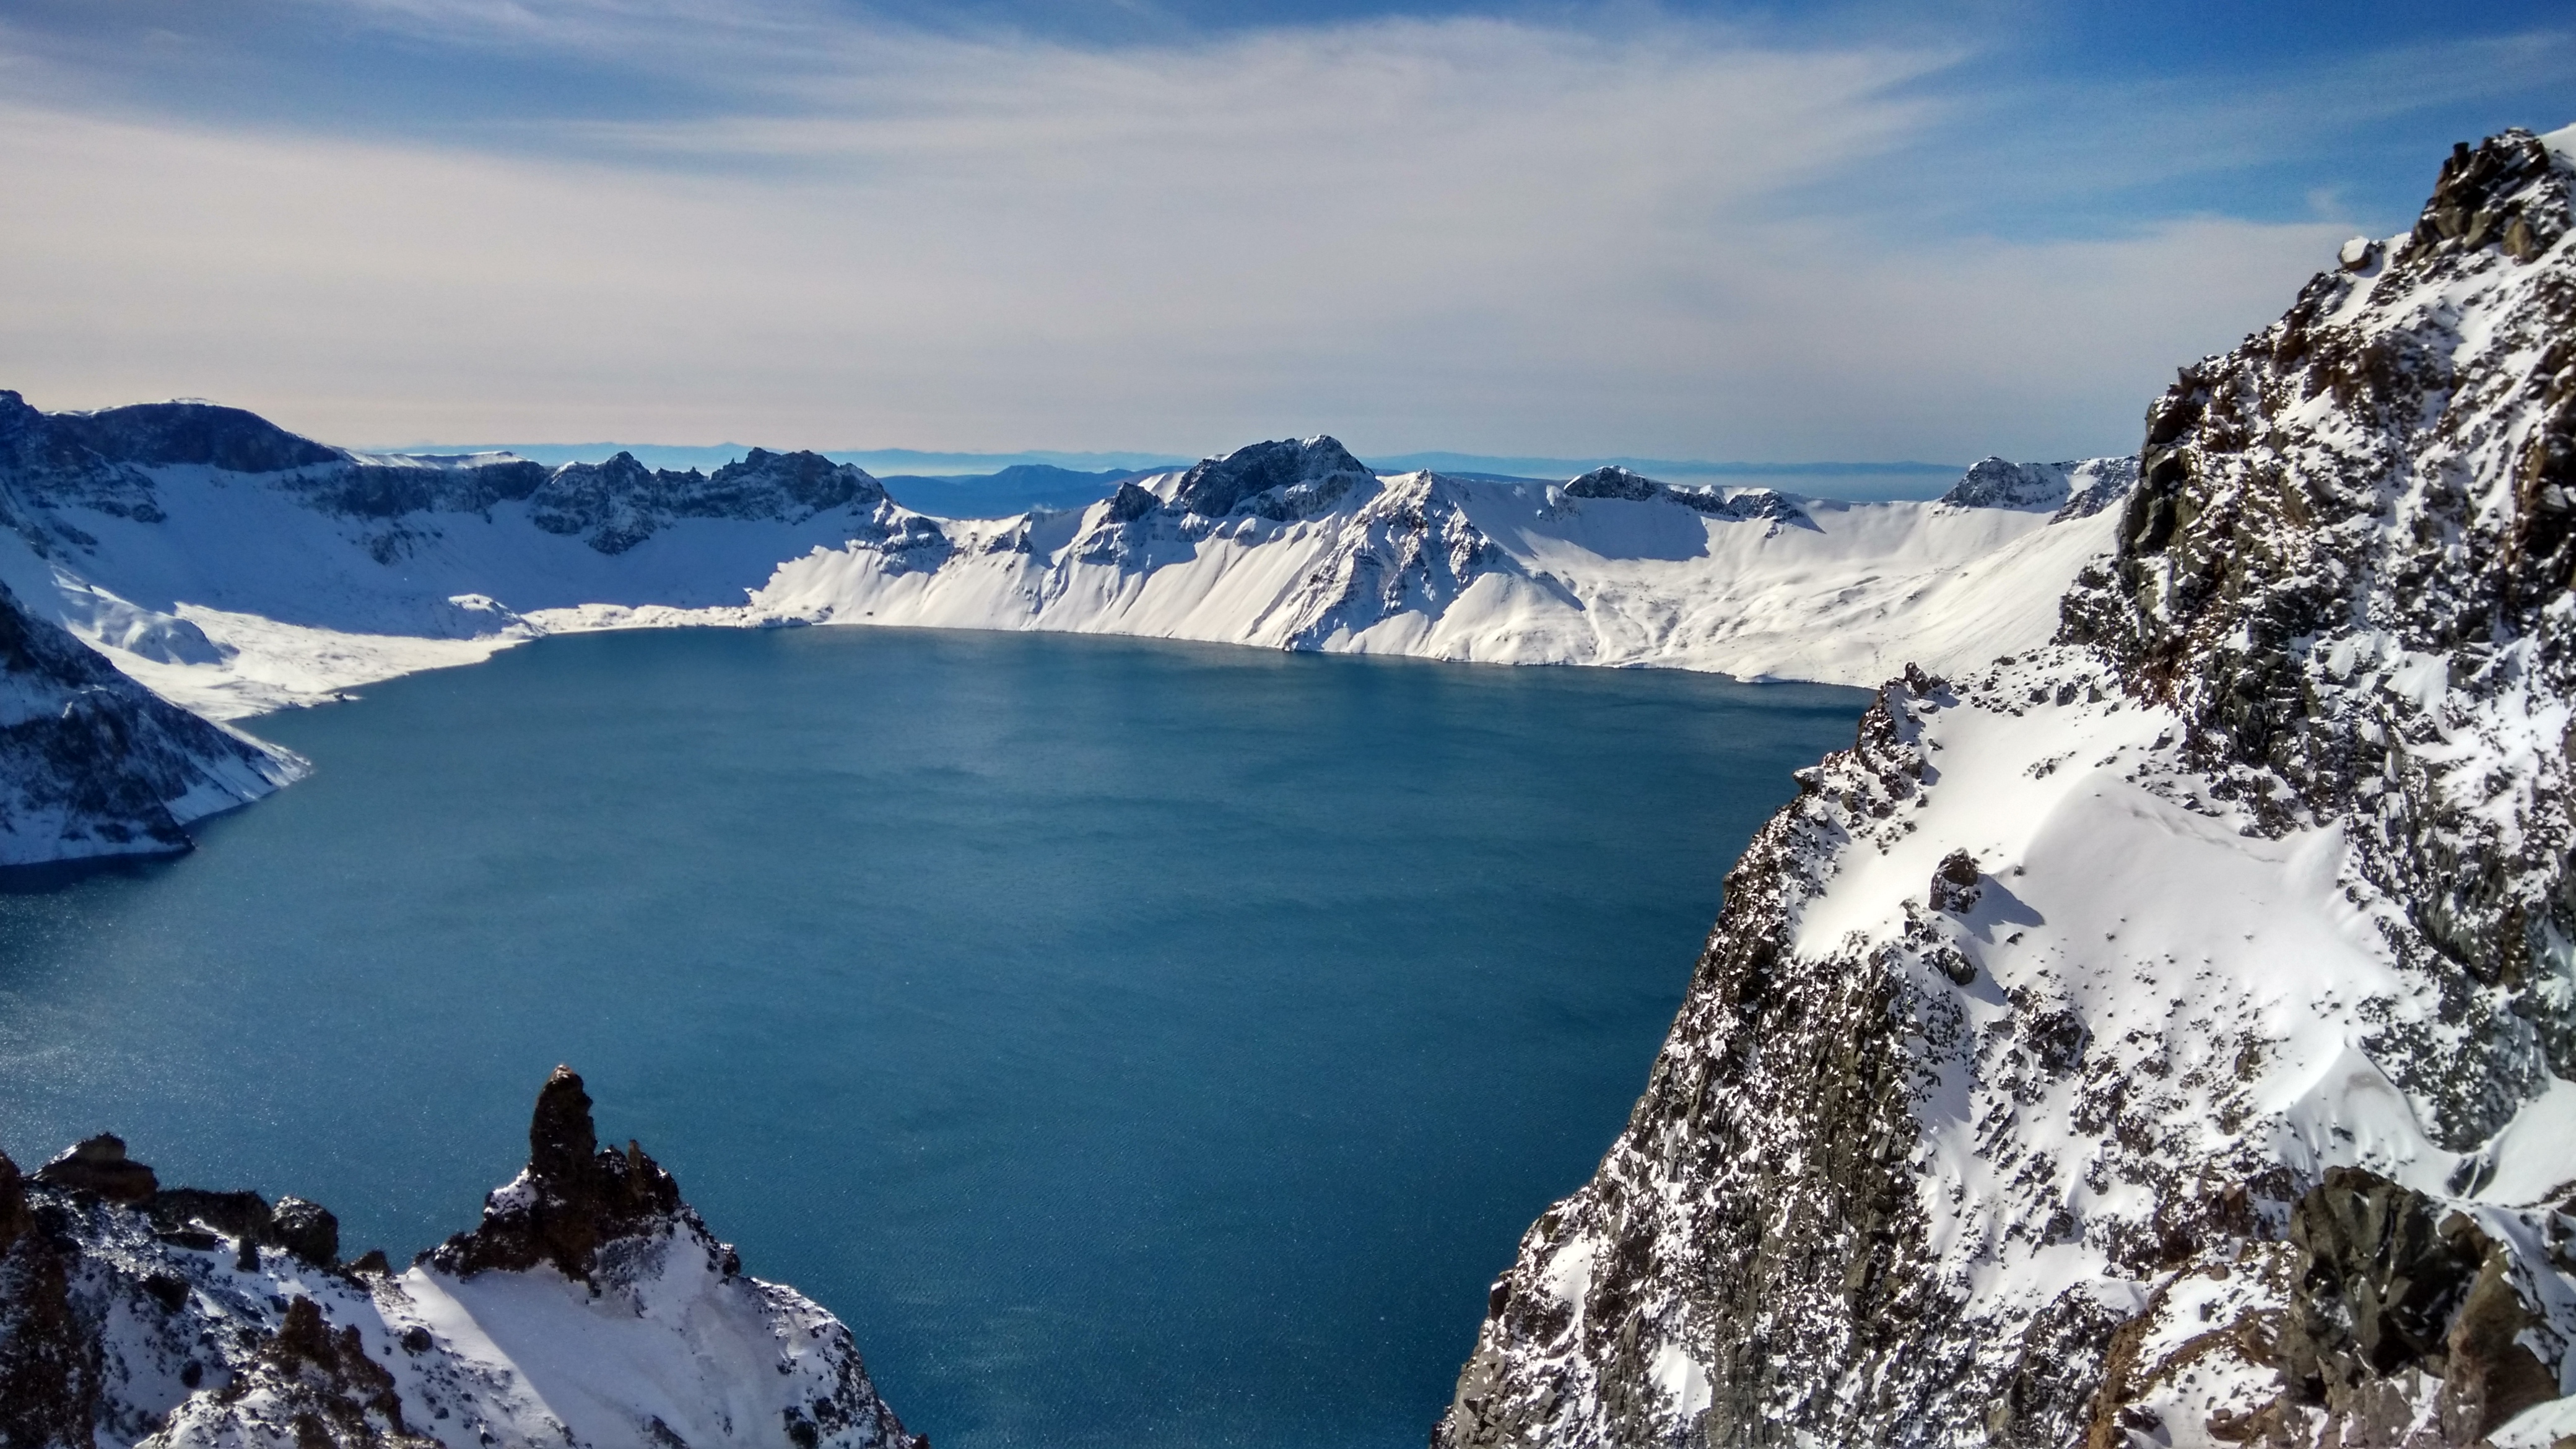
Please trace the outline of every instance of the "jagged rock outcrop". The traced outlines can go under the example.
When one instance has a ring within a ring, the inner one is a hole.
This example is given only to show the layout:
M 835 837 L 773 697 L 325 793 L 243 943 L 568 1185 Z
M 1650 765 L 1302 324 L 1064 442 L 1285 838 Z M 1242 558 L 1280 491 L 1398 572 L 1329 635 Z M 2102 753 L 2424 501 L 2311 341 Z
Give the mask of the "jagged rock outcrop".
M 592 1124 L 591 1103 L 577 1074 L 559 1067 L 542 1088 L 530 1129 L 531 1154 L 527 1171 L 488 1196 L 483 1223 L 434 1249 L 429 1260 L 445 1271 L 464 1275 L 495 1268 L 522 1272 L 545 1262 L 569 1278 L 589 1280 L 601 1243 L 651 1232 L 683 1211 L 675 1181 L 632 1141 L 624 1153 L 598 1148 Z
M 1374 484 L 1375 475 L 1332 437 L 1320 436 L 1299 440 L 1277 440 L 1253 444 L 1198 463 L 1182 474 L 1171 496 L 1173 506 L 1204 518 L 1222 518 L 1242 512 L 1282 522 L 1320 513 L 1353 490 Z
M 1992 455 L 1975 464 L 1937 502 L 1951 508 L 1998 508 L 2057 512 L 2062 517 L 2088 516 L 2124 499 L 2138 477 L 2135 458 L 2121 458 L 2018 464 Z
M 1568 481 L 1563 487 L 1564 496 L 1577 499 L 1612 499 L 1640 502 L 1666 497 L 1698 512 L 1734 521 L 1768 520 L 1816 530 L 1819 526 L 1795 500 L 1772 489 L 1750 488 L 1727 489 L 1672 486 L 1616 465 L 1595 469 Z
M 294 756 L 244 739 L 169 703 L 123 674 L 60 626 L 31 614 L 7 588 L 0 586 L 0 866 L 109 856 L 179 853 L 190 849 L 185 823 L 265 795 L 304 772 Z
M 2571 137 L 2512 132 L 2455 154 L 2411 235 L 2349 247 L 2278 324 L 2191 369 L 2150 413 L 2141 482 L 2119 513 L 2118 549 L 2067 594 L 2059 641 L 1944 678 L 1909 670 L 1749 848 L 1646 1091 L 1592 1182 L 1542 1217 L 1501 1279 L 1437 1445 L 2011 1445 L 2544 1446 L 2576 1429 L 2576 1101 L 2568 781 L 2576 759 L 2576 523 L 2558 495 L 2576 485 L 2576 245 L 2567 243 Z M 2083 490 L 1990 468 L 1989 506 L 2070 511 Z
M 925 1449 L 875 1393 L 845 1326 L 791 1289 L 750 1279 L 640 1148 L 599 1152 L 581 1078 L 559 1068 L 539 1094 L 527 1171 L 490 1196 L 483 1221 L 394 1275 L 379 1251 L 340 1262 L 337 1222 L 320 1206 L 290 1196 L 270 1205 L 254 1193 L 162 1188 L 116 1137 L 92 1137 L 26 1178 L 0 1155 L 0 1444 L 10 1449 L 487 1449 L 491 1446 L 763 1445 L 786 1449 Z
M 583 535 L 593 548 L 607 554 L 622 553 L 677 518 L 725 518 L 800 523 L 830 510 L 846 509 L 859 516 L 879 510 L 910 523 L 918 539 L 911 547 L 934 546 L 940 534 L 932 521 L 894 509 L 882 486 L 864 471 L 811 452 L 776 454 L 755 447 L 742 459 L 719 468 L 712 474 L 649 469 L 623 451 L 600 464 L 573 463 L 557 469 L 529 494 L 529 519 L 546 532 Z

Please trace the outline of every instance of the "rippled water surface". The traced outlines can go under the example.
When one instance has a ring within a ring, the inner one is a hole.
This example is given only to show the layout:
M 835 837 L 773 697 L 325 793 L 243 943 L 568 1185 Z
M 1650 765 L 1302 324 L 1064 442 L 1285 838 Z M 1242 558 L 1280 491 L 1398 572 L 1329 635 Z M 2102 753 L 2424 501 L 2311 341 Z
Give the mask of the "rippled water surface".
M 303 1194 L 339 1212 L 345 1246 L 412 1252 L 473 1221 L 483 1191 L 516 1171 L 534 1088 L 558 1060 L 587 1075 L 605 1139 L 641 1138 L 755 1275 L 793 1282 L 848 1318 L 888 1400 L 942 1447 L 1420 1445 L 1523 1227 L 1588 1173 L 1640 1089 L 1737 851 L 1793 787 L 1789 771 L 1850 740 L 1859 692 L 1643 672 L 1466 667 L 1054 636 L 822 629 L 548 639 L 478 667 L 385 683 L 356 703 L 253 722 L 317 763 L 313 779 L 206 828 L 192 857 L 0 899 L 0 1145 L 25 1164 L 92 1130 L 115 1129 L 170 1182 Z

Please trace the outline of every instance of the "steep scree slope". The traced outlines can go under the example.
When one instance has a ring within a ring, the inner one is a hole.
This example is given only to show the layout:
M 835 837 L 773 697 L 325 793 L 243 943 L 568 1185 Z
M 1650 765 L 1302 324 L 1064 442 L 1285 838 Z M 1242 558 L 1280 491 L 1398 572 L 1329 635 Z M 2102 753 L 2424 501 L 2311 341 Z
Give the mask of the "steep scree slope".
M 1909 669 L 1749 848 L 1645 1094 L 1592 1182 L 1542 1216 L 1504 1276 L 1435 1444 L 1671 1445 L 2548 1445 L 2576 1428 L 2576 1075 L 2569 775 L 2576 752 L 2576 242 L 2568 241 L 2572 133 L 2508 133 L 2453 156 L 2412 234 L 2350 245 L 2279 323 L 2185 372 L 2151 411 L 2141 484 L 2119 516 L 2118 552 L 2067 595 L 2059 642 L 1942 678 Z
M 340 1262 L 337 1223 L 325 1209 L 291 1197 L 272 1205 L 252 1193 L 167 1189 L 113 1137 L 90 1138 L 26 1177 L 0 1155 L 0 1443 L 15 1449 L 464 1449 L 543 1444 L 576 1449 L 732 1445 L 801 1449 L 927 1449 L 877 1396 L 845 1326 L 794 1290 L 749 1278 L 640 1147 L 599 1148 L 581 1078 L 559 1067 L 537 1099 L 528 1169 L 489 1195 L 482 1222 L 394 1274 L 379 1252 Z

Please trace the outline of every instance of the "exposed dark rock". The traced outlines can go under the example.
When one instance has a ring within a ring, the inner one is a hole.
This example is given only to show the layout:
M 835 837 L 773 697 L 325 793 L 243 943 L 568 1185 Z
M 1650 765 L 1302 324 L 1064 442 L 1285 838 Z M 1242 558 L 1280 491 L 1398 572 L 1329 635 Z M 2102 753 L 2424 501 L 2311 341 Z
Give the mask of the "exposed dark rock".
M 1974 908 L 1980 898 L 1978 886 L 1982 876 L 1974 857 L 1964 850 L 1954 850 L 1944 858 L 1933 877 L 1928 895 L 1929 907 L 1935 911 L 1962 913 Z
M 540 1091 L 530 1129 L 530 1162 L 520 1177 L 489 1195 L 482 1223 L 475 1230 L 452 1237 L 425 1257 L 447 1271 L 466 1275 L 492 1269 L 524 1270 L 547 1262 L 572 1279 L 589 1278 L 599 1245 L 616 1238 L 666 1227 L 682 1209 L 676 1182 L 632 1141 L 624 1152 L 598 1149 L 588 1096 L 577 1073 L 559 1065 Z
M 30 1203 L 27 1187 L 5 1157 L 0 1155 L 0 1230 L 9 1240 L 0 1244 L 0 1444 L 12 1449 L 91 1449 L 102 1374 L 101 1346 L 73 1308 L 68 1277 L 78 1254 L 62 1240 L 59 1221 L 49 1223 Z
M 109 1201 L 126 1205 L 148 1204 L 158 1190 L 155 1175 L 147 1165 L 129 1160 L 124 1140 L 109 1133 L 88 1138 L 61 1153 L 31 1175 L 34 1181 L 43 1185 L 94 1194 Z
M 1564 484 L 1564 492 L 1569 496 L 1579 498 L 1607 498 L 1640 501 L 1652 498 L 1662 491 L 1662 486 L 1654 480 L 1623 467 L 1605 466 L 1580 475 Z
M 173 1438 L 185 1443 L 268 1442 L 291 1443 L 299 1449 L 442 1449 L 437 1440 L 409 1430 L 393 1375 L 365 1353 L 359 1330 L 354 1324 L 333 1331 L 312 1298 L 296 1298 L 288 1305 L 278 1330 L 264 1340 L 256 1357 L 220 1389 L 187 1402 L 175 1417 Z
M 2066 503 L 2071 493 L 2069 476 L 2075 464 L 2018 464 L 1991 455 L 1973 465 L 1937 502 L 1956 508 L 1993 508 L 2023 510 L 2054 510 Z
M 338 1262 L 339 1227 L 335 1216 L 320 1205 L 292 1196 L 280 1198 L 273 1211 L 270 1240 L 311 1264 L 328 1267 Z
M 1161 501 L 1156 495 L 1132 482 L 1121 483 L 1110 501 L 1106 516 L 1110 523 L 1128 523 L 1150 514 L 1161 506 Z
M 51 426 L 62 438 L 113 463 L 151 467 L 190 464 L 243 473 L 269 473 L 338 461 L 339 451 L 291 433 L 250 411 L 195 401 L 176 401 L 126 406 L 96 412 L 52 415 Z
M 287 485 L 313 507 L 347 518 L 390 520 L 421 512 L 481 513 L 498 503 L 525 500 L 546 482 L 550 471 L 542 465 L 521 459 L 436 459 L 447 466 L 415 466 L 357 463 L 313 471 Z
M 34 1226 L 33 1214 L 26 1195 L 23 1176 L 13 1161 L 4 1153 L 0 1153 L 0 1256 L 4 1256 L 12 1246 Z
M 1373 483 L 1375 475 L 1332 438 L 1320 436 L 1303 440 L 1274 440 L 1248 445 L 1222 457 L 1203 460 L 1182 475 L 1173 503 L 1186 512 L 1212 518 L 1245 512 L 1280 521 L 1309 516 L 1326 508 L 1353 489 Z
M 1760 520 L 1820 531 L 1813 519 L 1795 499 L 1771 489 L 1743 489 L 1730 492 L 1714 489 L 1690 488 L 1665 488 L 1665 495 L 1698 512 L 1739 522 Z
M 165 1235 L 185 1232 L 200 1225 L 233 1240 L 255 1242 L 269 1239 L 273 1229 L 273 1211 L 264 1199 L 249 1191 L 218 1192 L 192 1188 L 176 1188 L 161 1191 L 148 1206 L 152 1219 Z
M 1291 648 L 1314 648 L 1341 633 L 1355 634 L 1408 609 L 1435 618 L 1485 571 L 1493 555 L 1489 541 L 1436 475 L 1423 474 L 1385 487 L 1354 510 L 1336 552 L 1283 601 L 1281 608 L 1300 623 L 1283 641 Z

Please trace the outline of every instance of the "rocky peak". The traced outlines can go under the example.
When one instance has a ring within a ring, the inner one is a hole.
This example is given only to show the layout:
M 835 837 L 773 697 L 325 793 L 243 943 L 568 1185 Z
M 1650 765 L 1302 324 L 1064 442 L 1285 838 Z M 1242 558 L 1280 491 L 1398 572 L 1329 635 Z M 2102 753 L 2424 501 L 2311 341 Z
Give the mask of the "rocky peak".
M 247 410 L 190 400 L 126 406 L 94 412 L 51 415 L 50 424 L 63 438 L 112 462 L 151 467 L 190 464 L 249 474 L 269 473 L 344 460 L 341 451 L 292 433 Z
M 1241 511 L 1282 520 L 1312 515 L 1357 487 L 1374 482 L 1374 474 L 1331 437 L 1318 436 L 1301 440 L 1273 440 L 1249 445 L 1219 458 L 1205 459 L 1185 472 L 1172 500 L 1182 510 L 1205 517 L 1223 517 Z
M 529 519 L 540 528 L 557 534 L 585 534 L 591 546 L 608 555 L 626 552 L 675 520 L 709 518 L 800 523 L 833 509 L 873 510 L 890 502 L 881 485 L 864 471 L 811 452 L 776 453 L 757 448 L 709 476 L 696 470 L 652 470 L 623 450 L 599 464 L 575 463 L 556 469 L 529 497 Z
M 859 503 L 885 502 L 886 494 L 875 478 L 854 465 L 836 463 L 817 452 L 798 451 L 781 454 L 754 447 L 743 459 L 719 467 L 708 480 L 715 495 L 747 496 L 756 492 L 773 492 L 786 503 L 809 513 Z
M 2017 464 L 1992 455 L 1976 463 L 1936 501 L 1953 508 L 2004 508 L 2028 510 L 2054 510 L 2065 504 L 2071 493 L 2070 477 L 2077 464 L 2070 462 L 2051 464 Z
M 2568 161 L 2531 132 L 2515 129 L 2490 138 L 2475 148 L 2460 142 L 2442 166 L 2434 189 L 2409 238 L 2423 253 L 2474 252 L 2492 244 L 2516 261 L 2529 261 L 2556 244 L 2570 226 Z
M 2355 841 L 2364 874 L 2409 906 L 2427 969 L 2457 975 L 2462 992 L 2502 989 L 2514 1004 L 2491 1030 L 2474 1103 L 2447 1090 L 2446 1141 L 2480 1138 L 2537 1082 L 2540 1065 L 2576 1076 L 2576 1023 L 2531 994 L 2564 990 L 2576 920 L 2568 773 L 2576 742 L 2559 703 L 2576 691 L 2576 308 L 2576 245 L 2565 241 L 2573 167 L 2527 132 L 2513 130 L 2452 154 L 2416 231 L 2311 281 L 2287 315 L 2231 352 L 2186 369 L 2149 411 L 2142 481 L 2123 515 L 2117 558 L 2083 576 L 2066 601 L 2064 639 L 2103 648 L 2137 696 L 2178 709 L 2194 728 L 2189 744 L 2227 798 L 2245 801 L 2275 830 L 2364 808 L 2378 823 Z
M 559 1065 L 540 1090 L 530 1125 L 530 1164 L 516 1179 L 488 1195 L 482 1224 L 454 1237 L 424 1256 L 445 1270 L 466 1275 L 496 1268 L 521 1271 L 545 1261 L 573 1279 L 590 1277 L 600 1245 L 619 1238 L 667 1229 L 684 1213 L 675 1181 L 632 1141 L 624 1152 L 598 1149 L 589 1098 L 579 1075 Z
M 1620 466 L 1604 466 L 1577 476 L 1564 484 L 1564 492 L 1569 496 L 1579 498 L 1611 498 L 1640 501 L 1651 498 L 1661 491 L 1662 485 L 1649 478 Z

